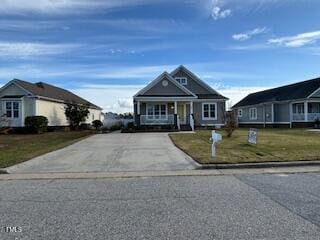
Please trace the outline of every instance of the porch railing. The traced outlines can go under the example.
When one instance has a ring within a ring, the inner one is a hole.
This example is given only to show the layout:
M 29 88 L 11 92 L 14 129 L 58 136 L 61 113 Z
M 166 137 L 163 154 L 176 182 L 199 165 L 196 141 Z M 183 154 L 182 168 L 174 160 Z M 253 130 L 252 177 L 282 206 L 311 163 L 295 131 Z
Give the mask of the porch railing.
M 141 115 L 140 118 L 140 124 L 143 125 L 174 125 L 174 115 Z
M 304 121 L 305 120 L 305 116 L 303 112 L 302 114 L 293 114 L 293 116 L 292 120 L 295 121 Z
M 320 119 L 320 113 L 308 113 L 308 119 L 309 121 L 313 121 L 317 119 Z
M 320 113 L 308 113 L 307 116 L 307 121 L 311 121 L 309 122 L 313 121 L 318 118 L 320 119 Z M 293 119 L 291 120 L 296 121 L 305 121 L 305 114 L 303 113 L 299 114 L 293 114 Z

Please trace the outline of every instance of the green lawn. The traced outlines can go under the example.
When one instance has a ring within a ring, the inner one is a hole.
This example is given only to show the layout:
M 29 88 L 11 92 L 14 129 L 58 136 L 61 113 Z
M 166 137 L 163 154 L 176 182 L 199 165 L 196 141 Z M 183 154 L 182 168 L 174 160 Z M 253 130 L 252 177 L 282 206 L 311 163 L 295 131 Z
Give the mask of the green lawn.
M 92 131 L 72 131 L 68 132 L 49 132 L 42 134 L 18 134 L 0 135 L 0 168 L 8 167 L 25 161 L 37 156 L 59 149 L 76 142 L 90 135 L 95 133 Z
M 214 159 L 211 158 L 211 143 L 209 139 L 211 135 L 211 131 L 205 130 L 196 131 L 196 133 L 170 134 L 170 137 L 174 144 L 188 154 L 195 160 L 202 164 L 215 163 L 242 163 L 257 162 L 280 161 L 313 160 L 320 160 L 320 132 L 309 132 L 304 129 L 258 129 L 258 145 L 247 144 L 248 129 L 237 129 L 231 138 L 226 138 L 224 131 L 217 131 L 223 135 L 223 140 L 218 143 L 217 152 L 217 157 Z

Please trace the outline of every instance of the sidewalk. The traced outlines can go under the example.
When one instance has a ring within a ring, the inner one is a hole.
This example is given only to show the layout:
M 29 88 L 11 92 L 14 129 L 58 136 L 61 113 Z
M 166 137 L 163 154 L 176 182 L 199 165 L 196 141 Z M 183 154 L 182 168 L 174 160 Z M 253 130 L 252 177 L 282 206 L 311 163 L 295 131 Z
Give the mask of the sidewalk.
M 0 180 L 38 180 L 61 179 L 93 179 L 116 178 L 128 178 L 151 177 L 159 177 L 182 176 L 217 176 L 228 175 L 251 174 L 284 174 L 305 173 L 309 173 L 320 172 L 320 166 L 307 166 L 303 167 L 291 167 L 263 168 L 221 169 L 195 170 L 164 171 L 151 171 L 129 172 L 98 172 L 76 173 L 41 173 L 35 174 L 31 173 L 23 174 L 0 174 Z

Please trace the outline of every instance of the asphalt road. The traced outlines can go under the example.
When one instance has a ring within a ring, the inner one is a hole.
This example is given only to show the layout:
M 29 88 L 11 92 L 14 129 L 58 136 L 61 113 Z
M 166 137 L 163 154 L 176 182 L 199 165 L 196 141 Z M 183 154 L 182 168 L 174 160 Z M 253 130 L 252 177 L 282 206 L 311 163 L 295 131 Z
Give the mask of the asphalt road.
M 307 174 L 281 174 L 214 176 L 164 177 L 86 180 L 56 180 L 0 181 L 0 239 L 96 239 L 153 239 L 246 239 L 320 239 L 320 174 L 314 173 Z M 22 232 L 16 233 L 6 233 L 7 227 L 16 227 Z

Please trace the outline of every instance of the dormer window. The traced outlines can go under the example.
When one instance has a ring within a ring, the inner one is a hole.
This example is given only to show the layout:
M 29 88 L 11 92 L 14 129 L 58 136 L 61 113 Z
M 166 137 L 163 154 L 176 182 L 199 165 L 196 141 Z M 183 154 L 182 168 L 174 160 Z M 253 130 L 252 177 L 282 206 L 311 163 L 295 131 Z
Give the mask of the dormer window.
M 187 78 L 185 77 L 176 77 L 175 80 L 182 85 L 187 85 Z

